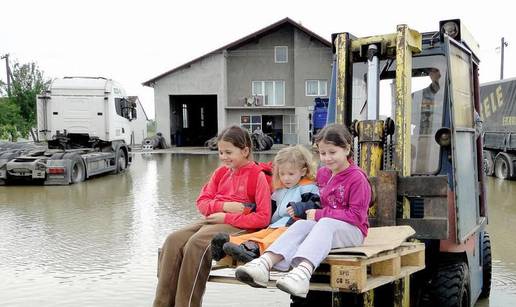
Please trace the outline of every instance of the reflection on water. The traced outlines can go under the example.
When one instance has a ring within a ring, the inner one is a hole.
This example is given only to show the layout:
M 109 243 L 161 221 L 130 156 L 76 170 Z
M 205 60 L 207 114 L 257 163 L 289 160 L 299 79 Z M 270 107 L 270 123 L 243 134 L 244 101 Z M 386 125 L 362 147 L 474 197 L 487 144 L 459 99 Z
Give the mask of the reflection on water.
M 481 302 L 478 306 L 507 306 L 509 302 L 516 303 L 516 240 L 514 240 L 516 232 L 516 181 L 505 181 L 490 177 L 487 184 L 489 211 L 488 210 L 489 221 L 488 230 L 490 234 L 492 247 L 493 261 L 493 276 L 491 297 L 489 302 Z
M 156 251 L 167 234 L 198 218 L 194 203 L 199 190 L 218 163 L 216 155 L 141 154 L 134 157 L 134 163 L 126 173 L 99 177 L 77 185 L 57 187 L 35 186 L 16 186 L 0 187 L 0 305 L 5 306 L 149 306 L 152 300 L 156 282 Z M 494 268 L 493 293 L 490 305 L 486 300 L 478 306 L 501 306 L 516 300 L 516 244 L 512 238 L 516 232 L 516 203 L 516 182 L 504 182 L 490 178 L 488 187 L 490 204 L 490 230 L 493 246 Z M 209 284 L 205 298 L 205 306 L 283 306 L 288 305 L 288 296 L 277 290 L 270 289 L 257 291 L 249 287 Z M 235 294 L 229 300 L 226 295 L 229 291 Z

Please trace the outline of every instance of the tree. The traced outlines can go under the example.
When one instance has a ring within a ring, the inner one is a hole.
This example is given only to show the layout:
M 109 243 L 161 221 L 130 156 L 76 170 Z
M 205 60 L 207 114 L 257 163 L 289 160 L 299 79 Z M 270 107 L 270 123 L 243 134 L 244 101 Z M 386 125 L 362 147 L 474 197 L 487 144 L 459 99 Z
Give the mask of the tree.
M 15 141 L 21 134 L 17 127 L 24 121 L 20 114 L 20 110 L 18 106 L 8 98 L 0 98 L 0 139 L 7 139 L 11 141 Z
M 49 88 L 51 80 L 44 77 L 44 74 L 34 62 L 23 64 L 15 62 L 12 69 L 13 81 L 11 85 L 11 91 L 8 97 L 10 102 L 17 107 L 11 105 L 3 106 L 11 112 L 17 112 L 18 116 L 13 116 L 16 120 L 14 126 L 18 132 L 22 137 L 27 137 L 29 133 L 36 124 L 36 99 L 38 94 Z M 14 125 L 11 120 L 10 124 L 6 122 L 6 118 L 0 117 L 0 126 Z M 2 83 L 0 87 L 2 87 L 2 92 L 7 93 L 6 84 Z

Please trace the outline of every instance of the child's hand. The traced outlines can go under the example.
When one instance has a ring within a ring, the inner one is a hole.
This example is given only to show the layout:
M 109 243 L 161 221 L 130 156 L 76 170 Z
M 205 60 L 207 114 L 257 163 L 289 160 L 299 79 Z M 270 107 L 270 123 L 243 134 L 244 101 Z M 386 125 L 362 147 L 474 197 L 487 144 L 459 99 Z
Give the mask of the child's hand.
M 225 214 L 225 213 L 218 212 L 207 216 L 205 220 L 210 224 L 224 224 Z
M 315 217 L 316 209 L 308 209 L 310 210 L 306 210 L 306 217 L 307 215 L 306 219 L 309 220 L 315 220 Z
M 290 217 L 294 218 L 296 217 L 295 215 L 294 208 L 293 210 L 292 206 L 288 206 L 290 207 L 287 207 L 287 213 L 288 213 Z
M 231 213 L 242 213 L 244 209 L 244 204 L 237 202 L 224 202 L 223 208 L 224 212 Z

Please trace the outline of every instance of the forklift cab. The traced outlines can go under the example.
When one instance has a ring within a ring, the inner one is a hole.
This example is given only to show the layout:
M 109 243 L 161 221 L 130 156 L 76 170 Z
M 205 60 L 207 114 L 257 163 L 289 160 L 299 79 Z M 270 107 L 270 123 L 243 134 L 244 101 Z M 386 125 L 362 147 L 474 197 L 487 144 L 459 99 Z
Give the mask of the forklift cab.
M 375 203 L 370 210 L 370 222 L 371 226 L 410 225 L 416 230 L 416 238 L 424 241 L 427 249 L 427 271 L 417 284 L 442 286 L 438 278 L 461 271 L 463 278 L 457 296 L 462 303 L 453 306 L 473 306 L 480 295 L 489 295 L 491 258 L 485 247 L 490 244 L 485 228 L 487 221 L 487 211 L 482 164 L 482 140 L 475 136 L 475 112 L 479 113 L 478 46 L 459 19 L 440 21 L 439 31 L 422 33 L 412 30 L 405 25 L 398 25 L 397 33 L 359 38 L 347 33 L 333 34 L 334 65 L 332 76 L 332 89 L 330 97 L 329 117 L 349 127 L 355 137 L 356 161 L 370 176 L 376 196 Z M 445 307 L 447 299 L 444 288 L 432 290 L 436 301 Z

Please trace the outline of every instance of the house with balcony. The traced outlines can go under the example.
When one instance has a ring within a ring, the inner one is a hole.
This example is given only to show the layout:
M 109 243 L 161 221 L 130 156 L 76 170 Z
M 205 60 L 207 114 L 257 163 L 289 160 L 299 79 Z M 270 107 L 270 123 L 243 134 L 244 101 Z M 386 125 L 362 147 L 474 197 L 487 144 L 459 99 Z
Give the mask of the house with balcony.
M 260 129 L 274 139 L 277 144 L 310 144 L 310 120 L 315 98 L 324 98 L 328 96 L 331 71 L 332 56 L 331 43 L 293 20 L 285 18 L 269 26 L 144 82 L 143 85 L 153 87 L 154 91 L 157 131 L 161 131 L 169 143 L 178 146 L 202 146 L 204 142 L 228 125 L 236 124 L 246 128 L 251 132 Z

